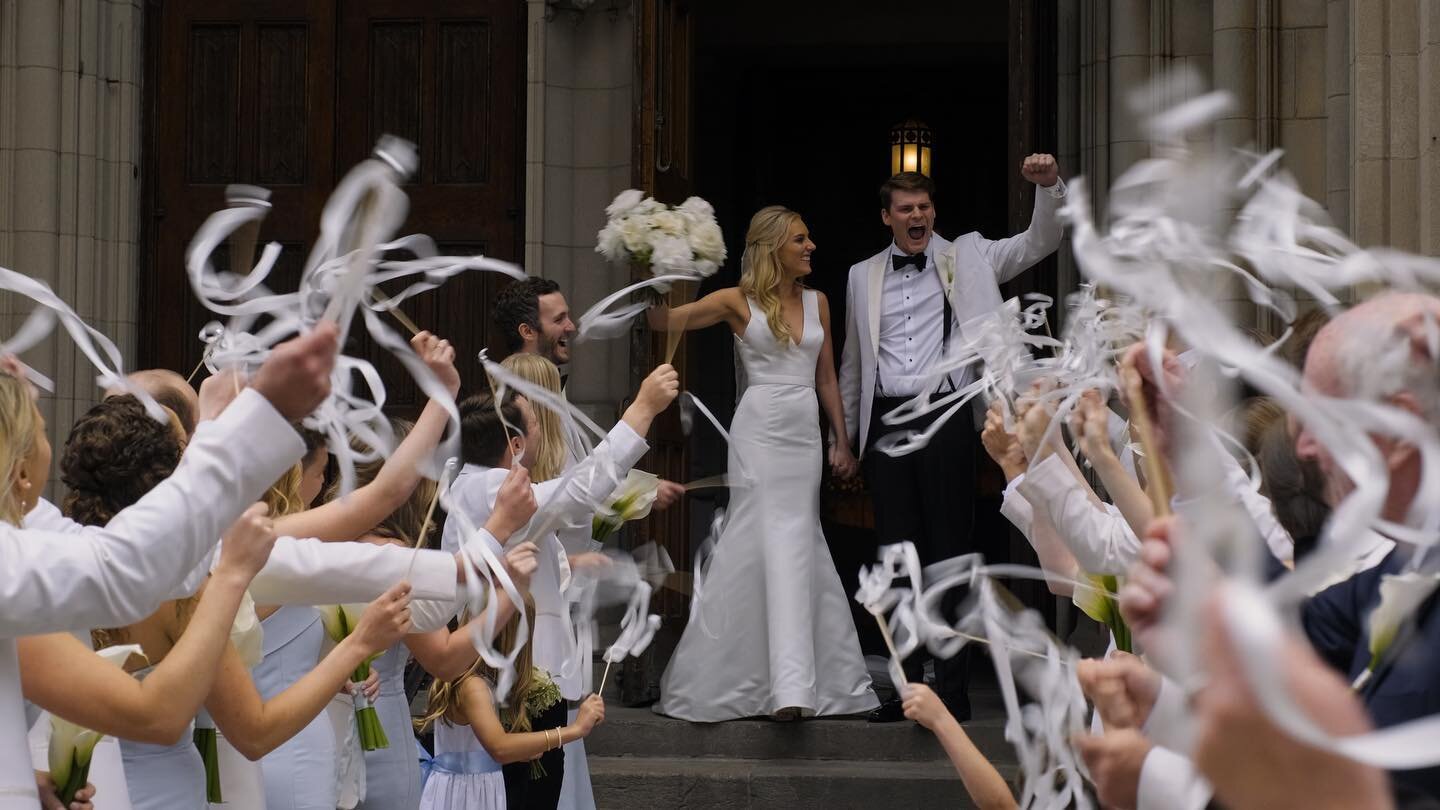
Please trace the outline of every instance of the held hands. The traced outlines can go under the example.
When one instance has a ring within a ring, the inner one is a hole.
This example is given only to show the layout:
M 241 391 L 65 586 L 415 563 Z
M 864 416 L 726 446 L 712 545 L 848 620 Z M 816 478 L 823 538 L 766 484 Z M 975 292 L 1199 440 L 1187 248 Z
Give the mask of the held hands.
M 1031 464 L 1036 462 L 1041 450 L 1042 441 L 1049 430 L 1053 416 L 1052 405 L 1040 400 L 1040 396 L 1049 391 L 1052 384 L 1042 379 L 1034 384 L 1027 395 L 1021 398 L 1017 405 L 1018 417 L 1017 435 L 1022 451 Z
M 587 737 L 595 727 L 603 722 L 605 718 L 605 705 L 602 698 L 598 695 L 592 694 L 584 700 L 578 710 L 576 719 L 573 725 L 579 737 Z
M 407 582 L 399 582 L 366 607 L 359 623 L 352 635 L 369 655 L 387 649 L 409 632 L 411 627 L 410 604 L 411 585 Z
M 516 532 L 528 524 L 536 512 L 538 507 L 528 470 L 520 464 L 511 467 L 497 494 L 495 506 L 485 525 L 487 531 L 503 544 Z
M 213 420 L 218 417 L 248 384 L 244 375 L 237 367 L 221 371 L 208 377 L 201 383 L 198 394 L 199 402 L 198 422 Z
M 411 339 L 410 344 L 412 348 L 450 393 L 453 398 L 459 391 L 461 384 L 460 376 L 454 365 L 455 350 L 448 340 L 441 339 L 427 331 L 422 331 Z
M 687 492 L 685 486 L 676 482 L 660 478 L 657 488 L 656 499 L 652 507 L 653 510 L 665 510 L 682 500 Z
M 528 590 L 531 578 L 538 567 L 538 548 L 534 542 L 526 542 L 518 545 L 506 552 L 502 561 L 509 576 L 518 588 Z
M 1076 669 L 1077 679 L 1085 696 L 1093 703 L 1107 730 L 1138 729 L 1144 725 L 1157 700 L 1162 680 L 1160 674 L 1147 666 L 1136 656 L 1116 650 L 1107 659 L 1085 659 L 1079 662 Z
M 836 441 L 831 447 L 828 454 L 828 459 L 831 466 L 832 474 L 837 478 L 844 480 L 852 479 L 857 473 L 859 465 L 847 442 Z
M 1101 736 L 1081 735 L 1075 739 L 1075 744 L 1085 763 L 1096 787 L 1101 806 L 1117 808 L 1133 808 L 1137 806 L 1139 781 L 1143 764 L 1153 745 L 1142 733 L 1134 729 L 1108 729 Z
M 632 407 L 638 407 L 651 419 L 666 409 L 679 393 L 678 373 L 671 364 L 666 363 L 655 368 L 642 384 Z
M 77 791 L 73 801 L 67 806 L 62 804 L 58 796 L 58 789 L 49 773 L 42 771 L 35 771 L 36 782 L 40 800 L 39 807 L 43 810 L 93 810 L 92 800 L 95 796 L 96 790 L 93 784 L 87 783 L 84 787 Z
M 1059 179 L 1058 165 L 1054 157 L 1049 154 L 1036 153 L 1026 157 L 1022 163 L 1021 169 L 1022 177 L 1027 180 L 1040 186 L 1048 188 L 1054 185 Z
M 338 330 L 335 324 L 327 321 L 319 324 L 308 333 L 276 346 L 254 377 L 251 385 L 268 400 L 282 416 L 291 421 L 296 421 L 308 415 L 328 397 L 330 392 L 330 377 L 334 367 L 338 348 Z
M 1070 418 L 1070 426 L 1071 432 L 1080 448 L 1092 465 L 1110 461 L 1118 461 L 1109 440 L 1109 411 L 1097 390 L 1092 389 L 1084 392 Z
M 990 404 L 981 436 L 982 444 L 990 456 L 1001 468 L 1008 482 L 1012 480 L 1026 470 L 1028 463 L 1025 453 L 1016 434 L 1006 431 L 1004 424 L 1004 419 L 998 400 Z
M 950 722 L 955 722 L 954 717 L 931 688 L 922 683 L 910 683 L 901 688 L 904 694 L 903 707 L 905 717 L 918 723 L 933 732 Z
M 220 557 L 215 573 L 233 573 L 247 583 L 263 568 L 268 559 L 277 537 L 273 521 L 268 516 L 268 506 L 262 502 L 251 505 L 223 536 Z
M 373 703 L 378 696 L 380 687 L 379 672 L 378 668 L 372 667 L 369 676 L 362 682 L 347 681 L 341 688 L 341 693 L 353 696 L 358 693 L 364 694 L 367 700 Z

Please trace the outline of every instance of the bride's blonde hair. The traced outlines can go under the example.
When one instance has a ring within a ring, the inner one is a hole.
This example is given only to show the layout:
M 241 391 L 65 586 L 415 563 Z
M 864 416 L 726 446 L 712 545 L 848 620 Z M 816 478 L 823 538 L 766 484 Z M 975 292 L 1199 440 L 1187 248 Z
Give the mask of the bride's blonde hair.
M 744 295 L 752 299 L 764 314 L 777 341 L 783 344 L 791 342 L 793 337 L 790 328 L 783 315 L 780 293 L 783 275 L 776 255 L 786 240 L 792 223 L 800 219 L 800 214 L 782 206 L 775 205 L 763 208 L 752 217 L 746 235 L 746 246 L 741 260 L 742 274 L 738 288 Z

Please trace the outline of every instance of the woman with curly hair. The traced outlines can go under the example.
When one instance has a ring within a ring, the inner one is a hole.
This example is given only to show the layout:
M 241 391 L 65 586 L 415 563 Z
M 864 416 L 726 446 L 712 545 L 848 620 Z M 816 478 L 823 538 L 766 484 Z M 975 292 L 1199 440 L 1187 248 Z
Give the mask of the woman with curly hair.
M 408 628 L 407 612 L 397 588 L 368 607 L 357 631 L 287 691 L 263 700 L 235 643 L 224 644 L 217 676 L 204 705 L 228 740 L 249 759 L 258 759 L 303 729 L 321 710 L 364 658 L 388 646 Z M 70 490 L 62 506 L 70 518 L 83 525 L 103 525 L 165 478 L 180 460 L 180 438 L 170 426 L 153 421 L 133 397 L 111 397 L 91 410 L 73 429 L 61 458 L 62 480 Z M 201 810 L 206 805 L 206 775 L 200 754 L 187 737 L 164 745 L 122 739 L 121 747 L 132 804 L 136 810 Z M 198 596 L 168 602 L 140 622 L 96 632 L 103 643 L 139 643 L 152 665 L 133 674 L 141 678 L 152 677 L 186 637 L 215 578 L 213 574 Z

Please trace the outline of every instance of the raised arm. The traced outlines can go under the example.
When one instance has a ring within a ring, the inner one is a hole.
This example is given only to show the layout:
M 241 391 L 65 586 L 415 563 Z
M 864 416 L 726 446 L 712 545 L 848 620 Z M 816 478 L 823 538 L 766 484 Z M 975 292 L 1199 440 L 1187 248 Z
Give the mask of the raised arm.
M 652 330 L 661 332 L 699 330 L 723 322 L 727 324 L 735 334 L 742 334 L 748 324 L 749 316 L 748 304 L 739 289 L 731 287 L 718 290 L 692 303 L 673 308 L 662 304 L 653 307 L 647 311 L 647 321 Z
M 997 283 L 1005 283 L 1058 249 L 1064 231 L 1056 215 L 1063 202 L 1066 191 L 1054 157 L 1047 154 L 1032 154 L 1023 161 L 1020 171 L 1023 177 L 1036 185 L 1034 207 L 1030 224 L 1024 232 L 1004 239 L 980 241 L 980 248 L 990 262 L 996 274 Z
M 1136 480 L 1122 464 L 1109 443 L 1109 409 L 1094 390 L 1083 394 L 1071 419 L 1072 434 L 1077 437 L 1077 442 L 1098 475 L 1112 501 L 1137 537 L 1142 535 L 1154 516 L 1151 502 Z
M 604 705 L 598 696 L 592 695 L 582 703 L 575 722 L 555 730 L 515 733 L 506 731 L 495 708 L 491 690 L 482 678 L 472 677 L 462 682 L 459 692 L 461 712 L 478 740 L 488 753 L 502 765 L 533 760 L 548 751 L 579 738 L 585 737 L 604 717 Z
M 233 645 L 227 645 L 219 675 L 205 707 L 219 728 L 243 756 L 256 761 L 295 735 L 316 717 L 349 679 L 362 660 L 389 647 L 409 630 L 408 585 L 396 586 L 367 607 L 355 632 L 342 641 L 309 672 L 288 688 L 268 701 L 261 699 L 248 669 Z
M 163 745 L 178 741 L 213 685 L 221 656 L 228 643 L 230 628 L 247 585 L 265 561 L 276 536 L 262 504 L 253 505 L 225 536 L 230 553 L 218 565 L 187 623 L 195 632 L 184 633 L 143 682 L 97 657 L 89 647 L 67 632 L 18 639 L 22 689 L 27 699 L 61 717 L 104 734 Z
M 371 530 L 406 501 L 419 483 L 424 462 L 433 455 L 449 422 L 449 416 L 443 404 L 433 400 L 428 402 L 409 434 L 394 450 L 372 482 L 339 499 L 308 510 L 276 519 L 277 530 L 283 535 L 319 538 L 325 540 L 352 540 Z M 449 341 L 440 339 L 427 332 L 421 332 L 411 340 L 412 347 L 445 386 L 452 399 L 460 388 L 460 377 L 454 366 L 455 352 Z

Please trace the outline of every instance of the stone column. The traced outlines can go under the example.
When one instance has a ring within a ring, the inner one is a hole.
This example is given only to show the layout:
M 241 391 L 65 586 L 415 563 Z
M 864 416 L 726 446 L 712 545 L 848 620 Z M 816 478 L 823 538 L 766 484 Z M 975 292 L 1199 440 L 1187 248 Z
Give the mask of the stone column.
M 142 6 L 139 0 L 0 0 L 0 111 L 0 265 L 45 281 L 90 324 L 114 339 L 127 359 L 135 356 L 138 306 L 137 259 L 139 190 L 141 45 Z M 94 370 L 65 335 L 56 335 L 23 358 L 55 379 L 56 391 L 40 401 L 53 443 L 58 447 L 75 419 L 99 397 Z M 0 319 L 0 335 L 11 335 L 30 308 L 8 295 Z
M 576 318 L 604 295 L 628 283 L 628 269 L 611 267 L 594 250 L 597 233 L 604 223 L 604 210 L 614 196 L 630 185 L 631 106 L 635 21 L 630 4 L 579 9 L 574 5 L 531 0 L 529 127 L 527 134 L 527 272 L 558 281 Z M 618 404 L 629 392 L 629 346 L 623 339 L 590 342 L 575 348 L 568 388 L 569 399 L 603 425 L 614 422 Z

